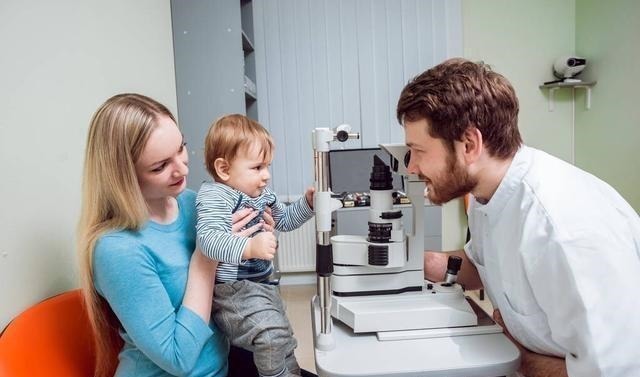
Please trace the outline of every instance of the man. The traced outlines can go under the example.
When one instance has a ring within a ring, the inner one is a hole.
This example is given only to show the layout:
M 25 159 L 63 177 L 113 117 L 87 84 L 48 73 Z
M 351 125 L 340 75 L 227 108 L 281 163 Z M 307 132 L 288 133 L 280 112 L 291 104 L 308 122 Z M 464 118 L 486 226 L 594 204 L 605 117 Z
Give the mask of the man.
M 497 312 L 495 316 L 522 351 L 521 373 L 527 376 L 631 376 L 640 374 L 640 354 L 636 345 L 640 337 L 640 301 L 636 293 L 640 283 L 640 217 L 618 193 L 603 181 L 563 161 L 538 150 L 523 145 L 517 124 L 518 101 L 513 88 L 507 80 L 484 65 L 461 59 L 451 59 L 417 76 L 402 90 L 397 109 L 398 120 L 405 127 L 406 143 L 410 149 L 409 171 L 422 177 L 426 183 L 426 197 L 436 204 L 444 203 L 467 193 L 472 193 L 469 211 L 470 240 L 461 251 L 451 252 L 472 263 L 463 262 L 459 281 L 469 288 L 484 286 Z M 425 252 L 425 276 L 430 280 L 441 280 L 449 253 Z

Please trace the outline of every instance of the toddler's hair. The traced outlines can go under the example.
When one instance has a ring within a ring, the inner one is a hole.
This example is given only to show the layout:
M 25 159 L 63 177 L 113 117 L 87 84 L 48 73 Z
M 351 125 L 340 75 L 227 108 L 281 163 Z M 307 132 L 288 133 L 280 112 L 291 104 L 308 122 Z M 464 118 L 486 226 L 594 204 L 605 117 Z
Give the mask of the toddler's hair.
M 241 114 L 232 114 L 223 116 L 215 121 L 211 126 L 205 139 L 205 162 L 206 168 L 209 173 L 215 180 L 219 181 L 219 177 L 216 172 L 214 164 L 217 158 L 222 158 L 230 163 L 236 158 L 239 153 L 246 153 L 254 143 L 258 144 L 261 157 L 266 161 L 271 159 L 274 147 L 273 139 L 267 130 L 257 122 Z

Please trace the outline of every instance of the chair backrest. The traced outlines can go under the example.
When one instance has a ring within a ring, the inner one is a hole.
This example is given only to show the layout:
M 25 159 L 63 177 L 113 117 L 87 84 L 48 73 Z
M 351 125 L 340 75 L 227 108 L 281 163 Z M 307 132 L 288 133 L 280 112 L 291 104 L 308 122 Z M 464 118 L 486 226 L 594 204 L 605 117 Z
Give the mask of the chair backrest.
M 17 316 L 6 328 L 0 336 L 0 376 L 17 377 L 61 376 L 70 377 L 89 377 L 94 375 L 94 354 L 93 333 L 90 326 L 80 290 L 73 290 L 50 298 L 36 304 Z

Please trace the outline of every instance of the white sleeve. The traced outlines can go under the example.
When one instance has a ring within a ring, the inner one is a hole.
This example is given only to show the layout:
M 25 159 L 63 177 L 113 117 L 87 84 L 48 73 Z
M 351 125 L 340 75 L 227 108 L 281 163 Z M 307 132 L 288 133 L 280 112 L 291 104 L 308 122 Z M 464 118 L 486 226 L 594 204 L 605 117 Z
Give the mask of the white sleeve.
M 590 229 L 588 234 L 552 235 L 543 243 L 538 243 L 541 247 L 527 259 L 525 270 L 536 300 L 547 317 L 553 340 L 567 351 L 566 360 L 568 374 L 572 377 L 594 377 L 598 376 L 619 377 L 636 375 L 640 369 L 640 354 L 637 350 L 637 342 L 640 337 L 640 321 L 637 316 L 640 311 L 640 303 L 636 292 L 640 284 L 640 262 L 635 254 L 632 235 L 613 235 L 597 229 Z

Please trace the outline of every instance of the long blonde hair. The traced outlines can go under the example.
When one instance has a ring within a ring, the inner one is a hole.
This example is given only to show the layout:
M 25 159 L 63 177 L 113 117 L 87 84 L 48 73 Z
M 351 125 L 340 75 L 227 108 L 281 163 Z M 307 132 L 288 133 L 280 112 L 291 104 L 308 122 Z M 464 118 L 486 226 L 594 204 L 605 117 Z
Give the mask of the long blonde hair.
M 108 304 L 96 291 L 93 278 L 93 254 L 96 242 L 107 231 L 126 229 L 138 230 L 148 219 L 147 205 L 139 187 L 134 164 L 140 156 L 152 132 L 156 128 L 158 116 L 167 116 L 175 121 L 174 117 L 166 107 L 150 98 L 139 94 L 119 94 L 108 99 L 96 112 L 91 121 L 85 153 L 81 214 L 78 229 L 78 250 L 80 263 L 81 283 L 85 303 L 91 324 L 95 334 L 96 362 L 96 377 L 112 376 L 117 365 L 116 356 L 122 344 L 118 331 L 120 324 Z

